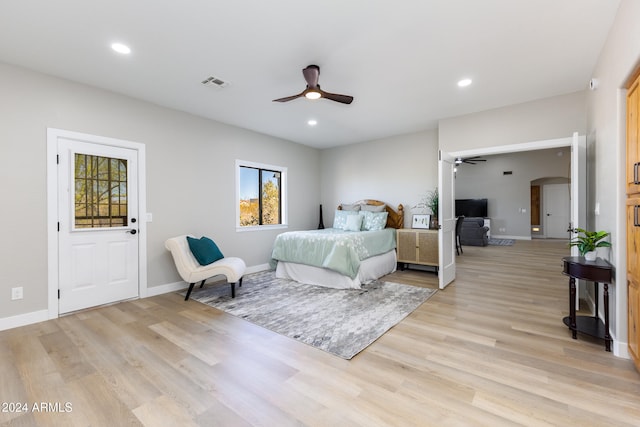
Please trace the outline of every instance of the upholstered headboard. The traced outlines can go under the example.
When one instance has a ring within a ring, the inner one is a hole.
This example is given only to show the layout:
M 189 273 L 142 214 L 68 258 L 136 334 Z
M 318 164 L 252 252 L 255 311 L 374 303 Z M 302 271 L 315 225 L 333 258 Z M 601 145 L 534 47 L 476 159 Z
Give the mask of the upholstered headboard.
M 397 212 L 387 204 L 383 202 L 377 200 L 369 199 L 365 199 L 349 204 L 350 206 L 357 205 L 384 206 L 387 213 L 388 211 L 387 222 L 386 227 L 399 229 L 404 227 L 404 208 L 402 204 L 398 205 Z M 344 209 L 342 204 L 338 206 L 339 211 L 340 210 Z

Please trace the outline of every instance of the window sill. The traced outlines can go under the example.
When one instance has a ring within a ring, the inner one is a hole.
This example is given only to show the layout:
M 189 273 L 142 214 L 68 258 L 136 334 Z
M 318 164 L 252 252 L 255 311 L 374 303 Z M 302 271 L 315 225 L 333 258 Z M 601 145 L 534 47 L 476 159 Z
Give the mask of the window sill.
M 236 232 L 243 232 L 264 231 L 282 229 L 288 229 L 288 225 L 286 224 L 279 224 L 277 225 L 271 225 L 249 226 L 243 226 L 245 227 L 236 226 Z

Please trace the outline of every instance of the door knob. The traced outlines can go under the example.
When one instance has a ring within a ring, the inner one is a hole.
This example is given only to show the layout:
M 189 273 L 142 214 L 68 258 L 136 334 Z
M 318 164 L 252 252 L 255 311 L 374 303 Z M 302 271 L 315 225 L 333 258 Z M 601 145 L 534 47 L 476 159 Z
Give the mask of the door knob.
M 133 235 L 135 235 L 137 232 L 137 230 L 133 229 L 134 230 L 130 230 L 129 233 Z

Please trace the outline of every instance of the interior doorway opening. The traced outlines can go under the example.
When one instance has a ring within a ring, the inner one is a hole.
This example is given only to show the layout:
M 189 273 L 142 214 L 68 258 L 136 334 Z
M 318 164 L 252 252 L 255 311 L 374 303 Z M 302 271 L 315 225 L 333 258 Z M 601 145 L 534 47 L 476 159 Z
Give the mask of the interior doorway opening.
M 549 213 L 546 209 L 544 196 L 545 192 L 545 186 L 556 185 L 570 185 L 570 180 L 566 177 L 544 177 L 531 181 L 531 189 L 530 198 L 531 202 L 530 206 L 531 238 L 540 238 L 555 237 L 553 236 L 547 236 L 547 231 L 545 227 L 545 216 Z M 567 191 L 567 201 L 570 200 L 570 191 Z M 549 211 L 556 211 L 555 207 L 551 205 Z

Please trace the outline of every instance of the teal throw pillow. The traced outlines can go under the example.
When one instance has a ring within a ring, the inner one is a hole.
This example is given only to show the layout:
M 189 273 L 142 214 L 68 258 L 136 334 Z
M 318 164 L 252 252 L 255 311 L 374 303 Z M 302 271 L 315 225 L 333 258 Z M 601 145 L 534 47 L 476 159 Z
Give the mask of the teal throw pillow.
M 192 253 L 200 265 L 208 265 L 224 257 L 220 250 L 213 240 L 204 236 L 198 239 L 187 236 L 188 245 Z

